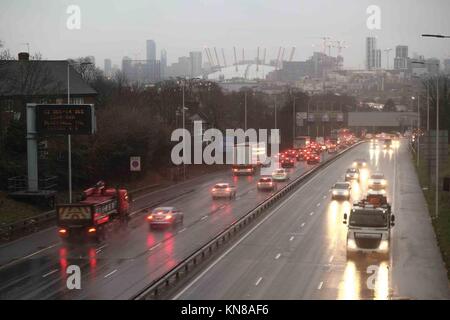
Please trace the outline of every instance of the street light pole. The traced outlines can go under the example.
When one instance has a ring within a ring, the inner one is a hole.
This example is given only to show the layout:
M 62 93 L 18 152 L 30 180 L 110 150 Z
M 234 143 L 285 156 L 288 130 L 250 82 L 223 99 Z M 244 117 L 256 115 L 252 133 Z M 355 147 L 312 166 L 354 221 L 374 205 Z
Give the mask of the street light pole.
M 436 96 L 437 94 L 436 103 L 436 155 L 436 187 L 435 206 L 435 215 L 437 219 L 439 215 L 439 74 L 437 75 L 436 86 Z
M 417 145 L 418 145 L 417 150 L 417 167 L 419 167 L 420 151 L 420 94 L 419 92 L 418 99 L 418 123 L 417 128 L 418 132 Z
M 296 106 L 295 101 L 296 103 L 296 98 L 294 95 L 293 104 L 293 143 L 294 143 L 296 135 Z
M 69 197 L 69 204 L 73 203 L 72 202 L 72 165 L 71 144 L 71 136 L 69 133 L 67 138 L 68 146 L 68 177 Z M 67 104 L 70 104 L 70 64 L 68 60 L 67 63 Z
M 244 118 L 245 126 L 244 124 L 245 128 L 245 131 L 247 131 L 247 91 L 245 91 L 244 96 L 245 104 L 244 102 L 245 116 L 245 120 Z
M 183 80 L 182 82 L 182 112 L 183 130 L 183 152 L 186 152 L 185 147 L 185 84 Z M 183 180 L 186 180 L 186 174 L 185 159 L 184 159 L 183 160 Z M 184 158 L 184 155 L 185 154 L 183 154 L 183 158 Z

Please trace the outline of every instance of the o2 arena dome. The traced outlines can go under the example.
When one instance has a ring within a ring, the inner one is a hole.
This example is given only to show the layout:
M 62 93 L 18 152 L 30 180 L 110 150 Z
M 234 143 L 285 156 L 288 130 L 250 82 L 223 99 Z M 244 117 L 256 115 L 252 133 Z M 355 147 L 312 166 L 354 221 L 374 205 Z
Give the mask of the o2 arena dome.
M 252 63 L 245 63 L 247 64 L 232 65 L 234 66 L 223 67 L 219 70 L 213 72 L 207 75 L 207 80 L 212 80 L 219 81 L 236 79 L 255 80 L 264 80 L 268 74 L 276 69 L 275 66 L 267 65 Z

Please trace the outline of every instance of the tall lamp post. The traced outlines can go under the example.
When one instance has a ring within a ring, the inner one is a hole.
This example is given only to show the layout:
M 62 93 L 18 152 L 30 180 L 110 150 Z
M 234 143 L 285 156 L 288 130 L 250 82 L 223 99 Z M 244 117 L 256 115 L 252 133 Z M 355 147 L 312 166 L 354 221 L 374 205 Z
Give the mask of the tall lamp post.
M 417 112 L 418 116 L 417 123 L 417 167 L 419 167 L 420 151 L 420 94 L 418 94 L 417 98 Z M 410 98 L 413 100 L 415 100 L 416 99 L 415 95 Z
M 69 202 L 71 205 L 72 201 L 72 161 L 71 140 L 71 135 L 69 134 L 67 138 L 68 144 L 68 176 L 69 198 Z M 73 62 L 71 63 L 68 59 L 67 64 L 67 104 L 70 104 L 70 65 L 91 65 L 94 63 L 88 62 Z
M 436 168 L 435 175 L 435 184 L 436 182 L 435 191 L 435 217 L 438 218 L 439 214 L 439 129 L 440 131 L 439 124 L 439 71 L 438 74 L 436 78 L 436 162 L 435 164 Z M 422 61 L 413 61 L 412 63 L 420 64 L 424 65 L 426 63 Z M 441 35 L 435 37 L 448 37 L 446 36 L 439 36 Z M 424 36 L 432 36 L 430 35 L 421 35 Z M 439 69 L 439 64 L 434 64 L 437 65 Z

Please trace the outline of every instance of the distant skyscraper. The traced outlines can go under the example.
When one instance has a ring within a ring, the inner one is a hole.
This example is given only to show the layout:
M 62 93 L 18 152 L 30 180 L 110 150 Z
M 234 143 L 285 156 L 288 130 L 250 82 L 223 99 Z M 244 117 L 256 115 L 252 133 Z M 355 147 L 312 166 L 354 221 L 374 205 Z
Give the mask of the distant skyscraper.
M 190 52 L 190 64 L 191 70 L 190 75 L 192 78 L 200 76 L 202 73 L 202 53 L 199 51 L 195 52 Z
M 111 59 L 105 59 L 104 62 L 104 73 L 107 78 L 111 78 L 112 74 L 112 64 Z
M 161 52 L 160 65 L 161 70 L 160 73 L 161 79 L 165 79 L 167 75 L 167 52 L 164 48 Z
M 440 60 L 436 58 L 430 58 L 425 61 L 428 73 L 432 75 L 436 75 L 439 73 L 440 69 Z
M 156 44 L 154 40 L 147 40 L 146 45 L 147 60 L 150 61 L 156 61 Z
M 381 50 L 377 50 L 377 41 L 375 37 L 367 37 L 366 40 L 366 69 L 369 70 L 377 69 L 381 68 Z
M 398 45 L 400 46 L 396 46 L 395 53 L 396 51 L 396 55 L 394 59 L 394 69 L 399 70 L 403 70 L 408 69 L 408 46 L 402 45 Z

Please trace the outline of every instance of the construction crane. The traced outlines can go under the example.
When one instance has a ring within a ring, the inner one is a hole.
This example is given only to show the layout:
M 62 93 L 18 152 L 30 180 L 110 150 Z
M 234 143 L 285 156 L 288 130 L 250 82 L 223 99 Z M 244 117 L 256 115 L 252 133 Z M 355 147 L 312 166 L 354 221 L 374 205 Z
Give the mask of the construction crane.
M 208 49 L 205 45 L 204 49 L 205 53 L 211 68 L 213 68 L 213 63 L 210 55 L 208 51 Z
M 389 70 L 389 59 L 390 51 L 392 51 L 392 48 L 388 48 L 383 50 L 386 54 L 387 70 Z
M 281 54 L 282 47 L 280 45 L 277 56 L 276 61 L 275 67 L 278 68 L 279 62 L 279 61 Z
M 243 65 L 245 62 L 245 50 L 246 49 L 242 48 L 242 61 Z
M 344 41 L 338 40 L 336 42 L 335 40 L 333 47 L 336 48 L 337 48 L 337 60 L 336 58 L 337 69 L 341 69 L 342 65 L 341 64 L 342 59 L 339 59 L 339 57 L 342 57 L 342 49 L 347 48 L 348 48 L 345 43 Z
M 295 51 L 296 47 L 294 46 L 293 45 L 289 59 L 290 63 L 292 61 Z

